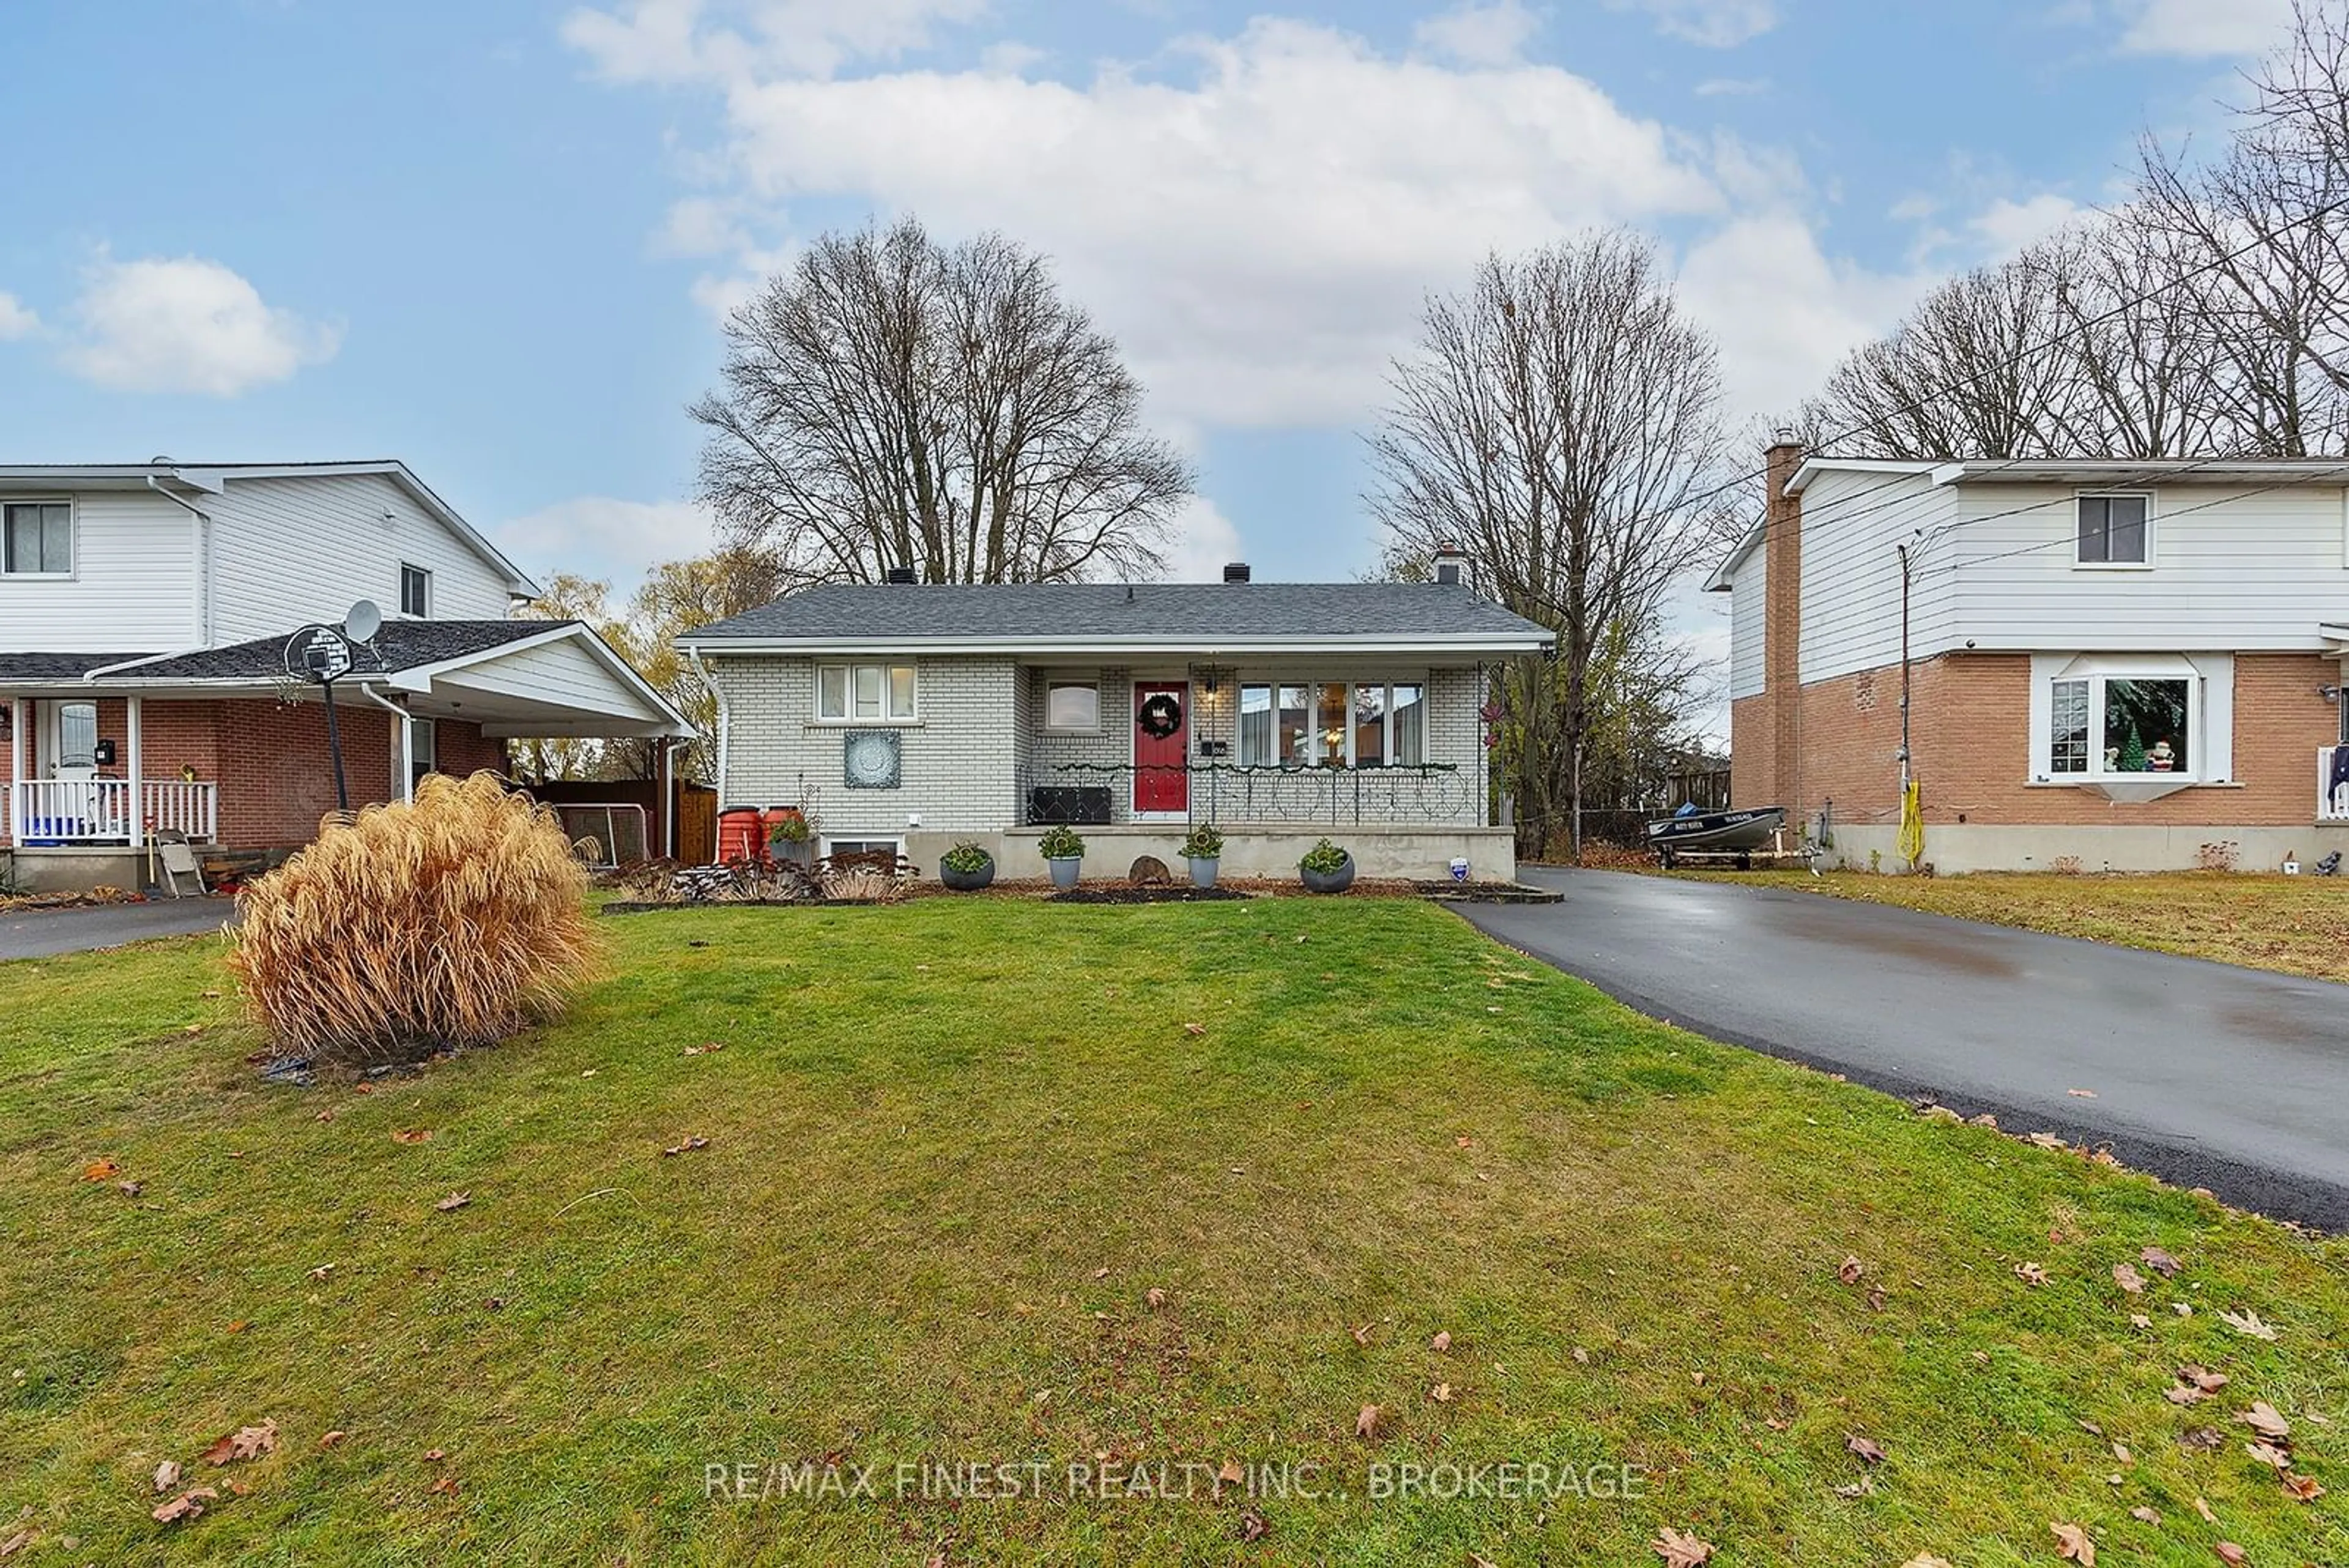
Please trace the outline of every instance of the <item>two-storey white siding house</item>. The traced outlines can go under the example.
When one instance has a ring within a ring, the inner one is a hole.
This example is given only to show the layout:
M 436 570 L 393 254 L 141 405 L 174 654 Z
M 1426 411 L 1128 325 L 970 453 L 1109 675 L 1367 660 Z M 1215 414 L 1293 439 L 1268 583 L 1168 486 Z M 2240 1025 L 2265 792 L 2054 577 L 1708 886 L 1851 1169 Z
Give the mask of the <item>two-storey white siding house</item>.
M 1826 828 L 1837 860 L 1894 865 L 1905 701 L 1909 758 L 1922 795 L 1928 860 L 1939 869 L 2189 867 L 2231 846 L 2248 867 L 2349 847 L 2349 757 L 2341 701 L 2349 642 L 2349 459 L 1894 462 L 1820 458 L 1785 445 L 1770 452 L 1768 508 L 1708 585 L 1732 595 L 1733 793 L 1741 805 L 1780 805 Z
M 957 841 L 982 844 L 1009 876 L 1042 876 L 1036 840 L 1048 825 L 1077 824 L 1112 876 L 1143 853 L 1171 861 L 1190 825 L 1217 825 L 1232 874 L 1292 874 L 1299 854 L 1324 835 L 1348 846 L 1367 876 L 1441 877 L 1457 857 L 1480 879 L 1514 876 L 1513 831 L 1494 824 L 1482 708 L 1489 667 L 1545 649 L 1552 634 L 1471 591 L 1457 556 L 1438 556 L 1435 584 L 1257 584 L 1236 564 L 1221 584 L 835 585 L 809 588 L 681 639 L 719 694 L 719 797 L 728 808 L 801 807 L 817 823 L 823 852 L 895 848 L 928 871 Z
M 156 463 L 0 466 L 0 838 L 7 880 L 29 888 L 140 884 L 149 840 L 160 832 L 238 849 L 281 851 L 306 842 L 338 799 L 318 691 L 287 676 L 285 644 L 305 625 L 339 625 L 357 600 L 378 605 L 385 622 L 336 690 L 346 794 L 352 805 L 406 794 L 423 772 L 504 767 L 504 739 L 523 735 L 687 735 L 686 722 L 584 625 L 509 618 L 534 585 L 398 462 L 255 465 Z

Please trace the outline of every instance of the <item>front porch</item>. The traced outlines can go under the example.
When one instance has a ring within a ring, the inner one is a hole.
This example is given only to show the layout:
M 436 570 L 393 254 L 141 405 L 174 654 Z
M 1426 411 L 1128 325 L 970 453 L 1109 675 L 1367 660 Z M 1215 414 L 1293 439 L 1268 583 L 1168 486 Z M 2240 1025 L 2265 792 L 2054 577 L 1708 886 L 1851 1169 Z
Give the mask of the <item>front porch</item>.
M 19 779 L 8 784 L 5 836 L 22 848 L 96 846 L 140 846 L 159 834 L 175 835 L 195 843 L 212 843 L 218 833 L 218 784 L 211 781 L 97 778 Z

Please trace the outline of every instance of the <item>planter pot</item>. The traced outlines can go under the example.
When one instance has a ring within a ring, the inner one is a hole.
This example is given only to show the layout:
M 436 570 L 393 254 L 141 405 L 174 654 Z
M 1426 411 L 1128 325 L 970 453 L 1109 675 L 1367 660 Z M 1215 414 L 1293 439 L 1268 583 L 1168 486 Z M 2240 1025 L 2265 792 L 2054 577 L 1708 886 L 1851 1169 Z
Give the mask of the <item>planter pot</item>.
M 958 870 L 950 867 L 941 866 L 938 870 L 941 881 L 949 889 L 965 892 L 980 890 L 991 885 L 996 870 L 996 863 L 989 857 L 983 866 L 975 870 Z
M 1342 865 L 1336 871 L 1321 872 L 1300 867 L 1299 872 L 1304 887 L 1313 893 L 1332 894 L 1342 892 L 1351 885 L 1355 876 L 1355 864 L 1349 854 Z
M 1047 862 L 1053 886 L 1065 889 L 1077 886 L 1081 861 L 1081 857 L 1048 857 Z
M 1219 857 L 1187 857 L 1187 864 L 1191 883 L 1195 888 L 1208 888 L 1216 886 L 1219 865 Z

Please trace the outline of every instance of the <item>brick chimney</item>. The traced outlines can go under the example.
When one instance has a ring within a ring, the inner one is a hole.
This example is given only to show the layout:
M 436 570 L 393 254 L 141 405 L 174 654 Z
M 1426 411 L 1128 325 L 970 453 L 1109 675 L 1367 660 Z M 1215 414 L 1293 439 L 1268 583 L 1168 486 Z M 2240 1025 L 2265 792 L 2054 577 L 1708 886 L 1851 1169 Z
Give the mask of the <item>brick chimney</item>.
M 1765 450 L 1764 561 L 1765 565 L 1764 676 L 1771 758 L 1769 799 L 1742 804 L 1785 805 L 1791 827 L 1804 819 L 1807 804 L 1802 796 L 1802 708 L 1800 666 L 1802 508 L 1800 496 L 1787 490 L 1806 454 L 1800 443 L 1782 440 Z
M 1464 586 L 1468 577 L 1468 557 L 1454 541 L 1446 540 L 1438 544 L 1432 558 L 1433 576 L 1437 584 L 1446 586 Z

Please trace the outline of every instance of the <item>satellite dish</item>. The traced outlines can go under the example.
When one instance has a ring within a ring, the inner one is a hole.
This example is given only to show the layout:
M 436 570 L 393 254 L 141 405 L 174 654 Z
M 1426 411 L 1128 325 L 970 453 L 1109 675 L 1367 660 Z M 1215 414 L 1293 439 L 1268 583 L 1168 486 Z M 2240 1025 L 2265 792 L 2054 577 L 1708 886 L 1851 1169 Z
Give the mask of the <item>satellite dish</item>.
M 381 629 L 383 618 L 380 609 L 371 600 L 362 599 L 353 605 L 347 614 L 343 629 L 348 637 L 359 642 L 370 642 Z

